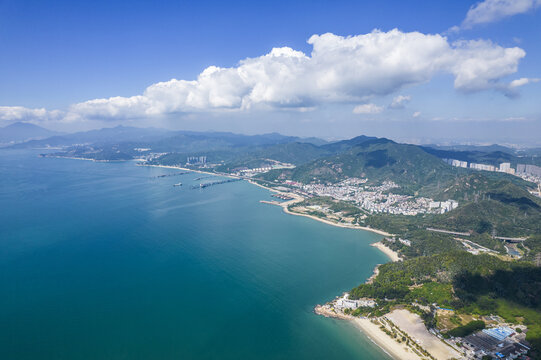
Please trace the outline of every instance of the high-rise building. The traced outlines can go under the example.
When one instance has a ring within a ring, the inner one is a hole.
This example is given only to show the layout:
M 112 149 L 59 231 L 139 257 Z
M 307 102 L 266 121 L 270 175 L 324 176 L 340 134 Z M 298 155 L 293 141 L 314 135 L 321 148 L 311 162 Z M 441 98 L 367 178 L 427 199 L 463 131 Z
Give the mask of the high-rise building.
M 494 171 L 497 169 L 492 165 L 482 164 L 474 163 L 470 163 L 470 168 L 478 170 L 489 171 Z
M 197 157 L 193 156 L 194 157 L 187 157 L 187 164 L 192 165 L 197 165 L 206 164 L 207 160 L 207 157 L 205 156 L 201 156 Z
M 511 164 L 507 162 L 505 163 L 501 163 L 499 166 L 499 171 L 502 172 L 508 172 L 510 168 Z
M 522 174 L 536 176 L 541 177 L 541 167 L 535 165 L 521 164 L 517 164 L 517 169 L 516 173 L 518 174 Z
M 450 163 L 452 166 L 459 167 L 467 168 L 468 167 L 468 163 L 466 161 L 462 161 L 454 159 L 453 160 L 452 158 Z

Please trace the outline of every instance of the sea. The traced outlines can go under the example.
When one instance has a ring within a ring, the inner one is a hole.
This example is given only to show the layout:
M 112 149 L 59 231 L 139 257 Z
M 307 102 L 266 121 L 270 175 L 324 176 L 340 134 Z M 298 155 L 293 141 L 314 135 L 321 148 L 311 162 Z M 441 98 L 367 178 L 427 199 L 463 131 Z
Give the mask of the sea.
M 180 170 L 140 166 L 135 162 L 97 162 L 69 159 L 38 157 L 44 150 L 5 150 L 0 150 L 0 360 L 42 359 L 391 359 L 349 322 L 317 316 L 313 311 L 315 305 L 325 302 L 363 282 L 371 275 L 376 264 L 388 262 L 388 257 L 369 245 L 382 237 L 374 233 L 331 226 L 308 218 L 285 214 L 280 207 L 263 203 L 259 200 L 275 200 L 267 190 L 243 181 L 222 184 L 194 190 L 192 185 L 216 180 L 197 173 L 177 175 Z

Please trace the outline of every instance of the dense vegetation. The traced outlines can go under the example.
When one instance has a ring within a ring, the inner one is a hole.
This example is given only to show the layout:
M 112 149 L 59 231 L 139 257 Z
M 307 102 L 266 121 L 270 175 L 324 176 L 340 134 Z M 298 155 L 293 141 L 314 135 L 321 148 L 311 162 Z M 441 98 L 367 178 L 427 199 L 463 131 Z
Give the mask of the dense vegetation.
M 529 327 L 527 338 L 536 348 L 541 349 L 541 290 L 541 269 L 525 262 L 508 262 L 489 255 L 474 255 L 461 251 L 451 251 L 441 254 L 417 257 L 401 262 L 390 263 L 380 266 L 378 275 L 371 284 L 362 284 L 350 291 L 352 298 L 368 297 L 377 299 L 383 307 L 390 303 L 408 305 L 414 301 L 424 305 L 435 303 L 441 306 L 449 307 L 460 313 L 483 315 L 496 314 L 510 322 L 523 323 Z
M 455 337 L 464 337 L 476 332 L 485 328 L 485 324 L 484 321 L 480 320 L 475 320 L 463 325 L 459 326 L 446 333 L 449 335 Z

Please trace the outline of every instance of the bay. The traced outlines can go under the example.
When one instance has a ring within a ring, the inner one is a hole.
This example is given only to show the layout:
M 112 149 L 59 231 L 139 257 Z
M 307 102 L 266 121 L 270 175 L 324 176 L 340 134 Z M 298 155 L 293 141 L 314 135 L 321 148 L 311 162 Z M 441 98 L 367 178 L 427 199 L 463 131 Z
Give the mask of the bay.
M 320 317 L 313 313 L 313 306 L 329 300 L 365 280 L 372 272 L 375 265 L 389 260 L 370 244 L 379 240 L 381 236 L 368 232 L 334 227 L 306 218 L 284 214 L 281 208 L 258 202 L 272 199 L 268 191 L 243 181 L 194 190 L 190 188 L 201 175 L 196 173 L 160 178 L 156 176 L 175 173 L 179 170 L 136 166 L 134 162 L 102 163 L 68 159 L 38 158 L 38 151 L 0 150 L 0 359 L 385 359 L 389 357 L 348 322 Z M 173 187 L 179 180 L 184 186 Z

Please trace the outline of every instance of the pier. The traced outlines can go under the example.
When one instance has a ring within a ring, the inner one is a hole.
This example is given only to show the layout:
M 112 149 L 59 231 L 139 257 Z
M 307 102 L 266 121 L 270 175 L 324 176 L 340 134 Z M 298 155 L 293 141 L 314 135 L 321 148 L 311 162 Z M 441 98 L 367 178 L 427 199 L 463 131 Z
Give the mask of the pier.
M 177 176 L 188 174 L 191 172 L 186 171 L 185 172 L 181 172 L 169 174 L 165 174 L 156 176 L 156 178 L 163 178 Z
M 200 189 L 216 185 L 234 182 L 241 181 L 242 181 L 242 179 L 234 178 L 233 179 L 229 179 L 218 181 L 207 183 L 201 183 L 198 185 L 194 185 L 190 188 L 195 189 Z

